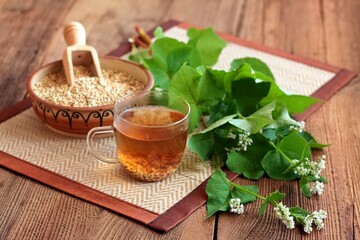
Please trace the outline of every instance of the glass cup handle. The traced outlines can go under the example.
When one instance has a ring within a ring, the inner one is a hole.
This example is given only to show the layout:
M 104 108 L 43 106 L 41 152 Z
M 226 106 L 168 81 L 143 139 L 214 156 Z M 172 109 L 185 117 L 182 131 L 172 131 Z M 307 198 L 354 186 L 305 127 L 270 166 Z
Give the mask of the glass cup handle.
M 114 134 L 114 131 L 112 126 L 103 126 L 101 127 L 95 127 L 90 130 L 87 135 L 87 144 L 88 148 L 93 155 L 99 160 L 103 162 L 108 163 L 114 164 L 115 163 L 119 163 L 118 159 L 116 158 L 111 158 L 104 156 L 103 156 L 97 152 L 96 148 L 95 148 L 93 139 L 96 135 L 109 134 Z

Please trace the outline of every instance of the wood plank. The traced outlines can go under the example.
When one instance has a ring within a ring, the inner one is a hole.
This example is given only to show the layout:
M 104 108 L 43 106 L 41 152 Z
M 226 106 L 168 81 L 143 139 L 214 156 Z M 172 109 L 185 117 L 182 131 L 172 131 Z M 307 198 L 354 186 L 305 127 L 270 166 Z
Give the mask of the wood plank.
M 191 20 L 192 24 L 203 26 L 211 26 L 215 29 L 219 29 L 223 32 L 231 34 L 235 33 L 237 20 L 236 16 L 240 15 L 242 4 L 243 1 L 214 1 L 207 5 L 207 11 L 197 11 L 203 7 L 204 3 L 200 1 L 195 2 L 190 0 L 182 1 L 156 1 L 142 3 L 140 7 L 135 8 L 136 4 L 132 2 L 126 1 L 119 3 L 115 1 L 106 0 L 101 2 L 94 0 L 89 1 L 79 1 L 73 9 L 82 9 L 86 14 L 80 14 L 72 10 L 64 20 L 64 23 L 71 21 L 79 21 L 83 23 L 86 29 L 87 33 L 88 44 L 96 48 L 101 56 L 105 54 L 110 50 L 114 49 L 121 43 L 134 34 L 134 28 L 135 24 L 139 24 L 145 29 L 149 29 L 159 24 L 168 19 L 175 19 L 181 21 L 187 21 Z M 59 28 L 55 34 L 53 41 L 49 47 L 47 56 L 44 62 L 51 62 L 61 58 L 65 47 L 61 28 Z M 159 16 L 153 15 L 151 8 L 157 9 L 164 12 L 163 16 Z M 141 14 L 141 18 L 128 17 L 132 14 L 137 15 Z M 194 6 L 186 10 L 186 14 L 184 14 L 184 6 Z M 85 10 L 91 8 L 91 13 Z M 126 13 L 123 9 L 127 9 Z M 224 13 L 226 13 L 224 21 Z
M 61 20 L 61 13 L 66 11 L 70 7 L 71 1 L 34 1 L 30 0 L 20 4 L 15 1 L 4 1 L 1 6 L 0 23 L 1 21 L 0 36 L 0 66 L 1 77 L 0 88 L 0 92 L 3 93 L 0 104 L 0 110 L 20 100 L 24 97 L 26 88 L 25 83 L 27 78 L 31 72 L 38 68 L 41 64 L 41 58 L 45 53 L 45 48 L 52 36 L 53 27 Z M 46 13 L 43 13 L 44 9 L 46 9 Z
M 171 19 L 175 19 L 180 21 L 190 23 L 196 26 L 207 27 L 213 27 L 215 30 L 230 34 L 236 34 L 238 23 L 241 19 L 242 13 L 242 8 L 245 1 L 243 0 L 208 1 L 204 2 L 202 1 L 183 0 L 181 1 L 173 1 L 173 5 L 166 13 L 165 18 Z
M 340 212 L 339 220 L 339 226 L 346 225 L 345 221 L 353 221 L 354 233 L 348 231 L 346 236 L 350 239 L 356 239 L 360 238 L 360 183 L 356 179 L 360 172 L 360 129 L 359 125 L 360 109 L 359 103 L 360 101 L 360 77 L 346 87 L 338 94 L 331 99 L 323 108 L 322 116 L 326 121 L 328 141 L 333 144 L 329 149 L 333 165 L 333 170 L 335 177 L 336 190 L 349 189 L 345 192 L 343 191 L 335 192 L 336 196 L 341 198 L 341 209 L 348 210 Z M 359 20 L 360 2 L 355 0 L 349 1 L 341 1 L 331 0 L 329 1 L 323 1 L 324 32 L 326 41 L 326 61 L 333 64 L 341 65 L 347 68 L 360 72 L 360 46 L 359 42 L 360 36 Z M 343 218 L 348 213 L 355 216 L 353 220 L 348 217 Z

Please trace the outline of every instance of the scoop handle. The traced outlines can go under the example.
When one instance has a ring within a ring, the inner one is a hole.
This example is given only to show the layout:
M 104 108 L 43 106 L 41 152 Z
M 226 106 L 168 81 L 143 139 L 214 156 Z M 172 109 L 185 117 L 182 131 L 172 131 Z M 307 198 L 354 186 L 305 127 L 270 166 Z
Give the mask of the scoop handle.
M 64 38 L 68 46 L 77 45 L 86 45 L 86 34 L 84 26 L 81 23 L 77 22 L 71 22 L 64 27 L 64 31 L 63 32 Z

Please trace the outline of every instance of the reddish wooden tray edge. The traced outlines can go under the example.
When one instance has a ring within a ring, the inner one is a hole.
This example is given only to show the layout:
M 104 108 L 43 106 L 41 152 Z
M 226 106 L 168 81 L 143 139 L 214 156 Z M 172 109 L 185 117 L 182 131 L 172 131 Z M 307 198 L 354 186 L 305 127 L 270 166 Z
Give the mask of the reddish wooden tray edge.
M 50 186 L 74 196 L 87 201 L 129 217 L 142 223 L 148 224 L 160 215 L 149 211 L 142 208 L 121 200 L 86 186 L 82 184 L 50 171 L 27 162 L 1 151 L 0 152 L 0 166 L 3 166 L 11 170 L 22 174 L 46 185 Z
M 23 174 L 41 182 L 85 200 L 109 209 L 143 223 L 156 230 L 161 231 L 168 231 L 174 227 L 207 201 L 205 191 L 206 181 L 204 182 L 193 191 L 163 214 L 159 215 L 107 195 L 49 171 L 28 163 L 22 160 L 0 151 L 0 165 L 1 165 L 19 173 Z M 356 73 L 320 62 L 307 59 L 266 47 L 260 44 L 256 44 L 230 35 L 220 34 L 226 40 L 263 51 L 280 56 L 312 66 L 336 73 L 336 76 L 312 95 L 313 96 L 325 100 L 329 99 L 333 94 L 352 80 L 356 75 Z M 0 113 L 0 122 L 4 121 L 21 112 L 31 106 L 30 99 L 27 99 Z M 24 169 L 29 169 L 39 171 L 47 171 L 46 178 L 50 178 L 53 185 L 47 183 L 42 177 L 36 176 L 29 176 L 29 170 L 26 170 L 22 173 L 23 163 L 28 166 Z M 124 43 L 118 48 L 108 53 L 108 55 L 116 56 L 120 56 L 130 51 L 131 47 L 129 43 Z M 181 23 L 175 20 L 170 20 L 161 25 L 164 30 L 176 25 L 185 28 L 192 27 L 192 25 L 185 23 Z M 320 107 L 321 103 L 315 105 L 303 114 L 297 117 L 302 120 L 308 117 Z M 229 180 L 234 180 L 238 174 L 227 172 Z M 57 180 L 62 181 L 71 181 L 66 184 L 58 184 Z M 94 191 L 98 200 L 88 198 L 94 196 Z M 86 193 L 82 193 L 82 188 L 88 188 Z M 67 189 L 66 185 L 74 185 Z M 15 166 L 11 161 L 16 161 Z M 153 33 L 151 29 L 148 33 Z
M 338 91 L 345 86 L 353 79 L 358 75 L 354 72 L 344 69 L 340 69 L 334 77 L 320 88 L 311 95 L 311 96 L 320 100 L 320 101 L 316 103 L 307 109 L 304 113 L 295 115 L 296 119 L 299 120 L 304 120 L 320 108 L 322 104 L 324 104 L 326 100 L 328 100 Z

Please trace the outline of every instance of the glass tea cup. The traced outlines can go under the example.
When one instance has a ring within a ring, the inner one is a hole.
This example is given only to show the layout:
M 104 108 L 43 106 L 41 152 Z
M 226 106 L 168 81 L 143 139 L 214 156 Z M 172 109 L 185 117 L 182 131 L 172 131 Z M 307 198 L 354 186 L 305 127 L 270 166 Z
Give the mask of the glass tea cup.
M 184 100 L 178 97 L 170 98 L 166 92 L 150 91 L 122 99 L 117 102 L 114 107 L 114 122 L 112 126 L 95 127 L 88 132 L 87 139 L 87 144 L 90 151 L 98 160 L 107 163 L 121 163 L 127 173 L 136 179 L 149 182 L 162 180 L 177 170 L 186 147 L 189 122 L 190 105 Z M 93 138 L 97 135 L 110 133 L 115 133 L 115 137 L 117 150 L 117 158 L 110 158 L 102 155 L 95 149 Z

